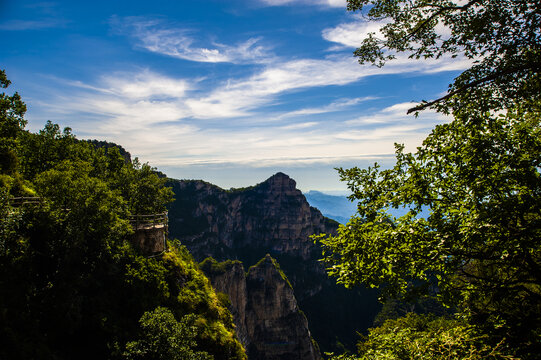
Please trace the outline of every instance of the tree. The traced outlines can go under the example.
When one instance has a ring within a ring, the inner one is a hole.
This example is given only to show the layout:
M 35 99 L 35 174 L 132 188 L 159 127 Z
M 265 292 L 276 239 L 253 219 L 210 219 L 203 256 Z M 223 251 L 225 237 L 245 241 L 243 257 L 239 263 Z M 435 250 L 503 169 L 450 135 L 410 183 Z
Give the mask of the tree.
M 377 164 L 367 169 L 339 169 L 340 175 L 352 192 L 350 199 L 358 202 L 358 212 L 347 225 L 339 228 L 338 235 L 322 239 L 325 260 L 330 274 L 347 286 L 363 283 L 382 287 L 384 296 L 395 298 L 414 298 L 420 295 L 435 296 L 446 305 L 458 307 L 472 322 L 486 325 L 488 331 L 498 339 L 506 338 L 526 355 L 540 353 L 541 318 L 541 135 L 539 107 L 523 109 L 519 107 L 499 116 L 461 116 L 450 123 L 437 126 L 415 153 L 405 153 L 403 145 L 397 145 L 396 166 L 382 171 Z M 398 218 L 389 215 L 387 210 L 405 208 L 408 213 Z
M 381 327 L 369 329 L 369 335 L 358 343 L 359 356 L 352 356 L 344 355 L 332 358 L 336 360 L 403 360 L 407 359 L 418 360 L 480 360 L 515 359 L 505 352 L 501 343 L 492 346 L 485 343 L 487 336 L 481 333 L 476 327 L 459 320 L 429 315 L 421 315 L 410 313 L 403 317 L 395 320 L 387 320 Z
M 124 358 L 131 360 L 141 359 L 170 360 L 211 360 L 214 358 L 205 352 L 197 351 L 193 351 L 197 344 L 195 340 L 197 333 L 196 327 L 192 325 L 196 319 L 196 315 L 185 315 L 180 322 L 176 320 L 174 316 L 168 308 L 158 307 L 154 311 L 145 313 L 140 320 L 140 324 L 142 331 L 142 339 L 127 343 Z
M 24 117 L 26 110 L 26 105 L 22 101 L 18 93 L 9 96 L 3 92 L 0 95 L 0 173 L 12 174 L 16 169 L 17 160 L 14 151 L 17 136 L 23 129 L 26 124 Z M 12 83 L 8 80 L 4 70 L 0 70 L 0 87 L 5 89 Z
M 539 90 L 541 83 L 541 2 L 532 0 L 358 0 L 348 0 L 348 11 L 359 11 L 369 20 L 382 22 L 381 34 L 369 33 L 355 53 L 361 64 L 370 63 L 380 66 L 395 58 L 398 53 L 405 53 L 411 58 L 439 58 L 446 55 L 454 57 L 463 56 L 473 61 L 473 65 L 454 80 L 445 96 L 430 102 L 425 101 L 408 111 L 413 112 L 433 106 L 442 112 L 458 111 L 473 103 L 473 110 L 481 112 L 509 108 L 522 101 L 539 100 L 541 95 Z
M 0 95 L 0 187 L 6 190 L 8 194 L 15 195 L 34 195 L 33 191 L 23 179 L 19 171 L 19 160 L 15 150 L 17 146 L 20 135 L 23 131 L 26 121 L 24 117 L 26 110 L 26 106 L 17 92 L 10 96 L 2 92 Z M 7 88 L 11 83 L 7 78 L 4 70 L 0 70 L 0 88 Z

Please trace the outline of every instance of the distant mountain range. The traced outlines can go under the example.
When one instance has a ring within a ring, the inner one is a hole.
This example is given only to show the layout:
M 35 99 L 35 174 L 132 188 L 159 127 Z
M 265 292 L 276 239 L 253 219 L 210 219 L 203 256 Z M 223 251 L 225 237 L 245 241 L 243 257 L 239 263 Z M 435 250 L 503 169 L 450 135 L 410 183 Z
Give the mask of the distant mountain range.
M 312 207 L 319 209 L 324 216 L 332 219 L 342 224 L 346 224 L 350 218 L 356 211 L 357 205 L 348 200 L 346 196 L 339 196 L 326 194 L 315 190 L 311 190 L 303 195 Z

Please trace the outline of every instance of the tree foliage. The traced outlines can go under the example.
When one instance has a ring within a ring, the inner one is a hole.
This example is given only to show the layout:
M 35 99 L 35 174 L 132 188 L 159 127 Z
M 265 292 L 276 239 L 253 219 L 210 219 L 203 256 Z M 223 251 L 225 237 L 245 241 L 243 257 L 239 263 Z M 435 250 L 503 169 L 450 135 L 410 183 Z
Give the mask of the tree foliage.
M 463 321 L 430 315 L 419 315 L 411 313 L 395 320 L 387 320 L 382 326 L 368 330 L 370 334 L 358 343 L 359 356 L 345 355 L 333 357 L 333 360 L 404 360 L 408 359 L 423 360 L 494 360 L 517 359 L 507 353 L 502 344 L 490 345 L 486 344 L 487 336 L 474 326 L 470 325 Z
M 411 58 L 439 58 L 443 56 L 462 56 L 472 61 L 472 66 L 457 77 L 450 87 L 447 95 L 435 101 L 425 102 L 409 111 L 417 111 L 433 105 L 441 111 L 459 110 L 468 103 L 474 103 L 477 110 L 481 112 L 491 109 L 508 108 L 521 101 L 539 100 L 541 59 L 541 2 L 531 0 L 468 0 L 464 1 L 444 0 L 348 0 L 348 10 L 359 11 L 368 19 L 382 22 L 381 34 L 369 33 L 355 52 L 361 64 L 370 63 L 380 66 L 393 59 L 400 53 L 405 53 Z
M 196 345 L 196 329 L 193 324 L 197 318 L 193 315 L 186 315 L 178 322 L 168 308 L 159 307 L 151 312 L 145 312 L 139 321 L 142 332 L 142 339 L 126 343 L 126 350 L 123 355 L 130 360 L 144 359 L 167 360 L 211 360 L 214 358 L 205 352 L 197 352 L 192 350 Z
M 396 166 L 382 171 L 377 164 L 367 169 L 339 169 L 341 179 L 347 182 L 352 194 L 350 198 L 358 202 L 358 212 L 346 226 L 341 226 L 337 235 L 322 240 L 329 272 L 347 286 L 362 283 L 383 287 L 384 296 L 410 298 L 422 295 L 433 295 L 449 306 L 459 306 L 472 321 L 493 325 L 490 331 L 522 347 L 539 347 L 538 339 L 541 334 L 541 187 L 541 133 L 539 112 L 519 108 L 508 111 L 507 115 L 458 118 L 450 123 L 437 126 L 415 153 L 405 153 L 402 145 L 397 145 Z M 397 219 L 389 215 L 387 211 L 404 207 L 408 212 Z
M 541 35 L 541 2 L 525 0 L 471 0 L 461 1 L 439 0 L 348 0 L 348 9 L 382 24 L 380 34 L 370 33 L 356 51 L 359 62 L 382 66 L 402 52 L 411 58 L 420 59 L 462 56 L 472 61 L 471 67 L 458 76 L 442 98 L 420 104 L 409 112 L 433 107 L 440 112 L 453 114 L 454 121 L 437 126 L 414 153 L 405 153 L 403 145 L 396 145 L 396 166 L 384 170 L 377 164 L 367 169 L 339 169 L 341 179 L 347 182 L 352 193 L 350 200 L 358 202 L 358 212 L 347 225 L 340 228 L 337 236 L 321 237 L 329 272 L 347 286 L 363 283 L 383 289 L 383 298 L 409 301 L 424 296 L 432 297 L 454 310 L 485 336 L 491 345 L 504 343 L 510 346 L 515 355 L 535 359 L 541 351 L 541 198 L 540 83 Z M 389 214 L 392 209 L 406 209 L 406 215 L 397 218 Z
M 26 124 L 24 117 L 26 110 L 26 106 L 22 101 L 19 94 L 15 92 L 11 97 L 5 93 L 3 91 L 0 95 L 0 172 L 12 175 L 16 167 L 16 158 L 13 150 L 16 144 L 16 139 Z M 0 70 L 0 88 L 6 89 L 11 83 L 7 78 L 4 70 Z
M 170 246 L 170 250 L 159 257 L 146 258 L 129 240 L 133 232 L 128 220 L 130 214 L 163 212 L 173 193 L 148 164 L 127 161 L 115 147 L 97 148 L 89 142 L 77 140 L 69 128 L 62 131 L 56 123 L 48 122 L 43 130 L 36 134 L 25 131 L 21 110 L 25 105 L 17 101 L 2 109 L 0 128 L 9 128 L 11 122 L 19 129 L 13 133 L 1 133 L 0 142 L 11 144 L 9 150 L 14 160 L 9 167 L 0 167 L 0 297 L 0 359 L 121 359 L 127 349 L 147 351 L 143 358 L 170 358 L 171 352 L 180 347 L 187 358 L 202 359 L 205 352 L 217 359 L 245 359 L 244 350 L 234 335 L 231 315 L 218 299 L 207 280 L 187 251 L 178 244 Z M 39 197 L 39 201 L 16 206 L 12 197 L 23 195 L 23 186 Z M 168 336 L 188 336 L 188 338 L 168 339 L 170 347 L 146 347 L 145 341 Z M 159 319 L 167 320 L 167 326 L 158 331 L 153 327 Z

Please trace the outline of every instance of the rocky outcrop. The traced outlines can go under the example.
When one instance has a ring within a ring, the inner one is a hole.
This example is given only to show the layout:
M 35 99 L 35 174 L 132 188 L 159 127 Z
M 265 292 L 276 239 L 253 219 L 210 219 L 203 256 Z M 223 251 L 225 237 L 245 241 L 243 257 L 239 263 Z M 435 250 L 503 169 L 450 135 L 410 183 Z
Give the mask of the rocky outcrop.
M 246 311 L 248 299 L 246 283 L 246 276 L 244 267 L 242 262 L 229 260 L 224 262 L 219 263 L 212 258 L 206 258 L 200 265 L 200 267 L 210 280 L 215 290 L 219 292 L 227 294 L 230 302 L 229 310 L 232 314 L 236 328 L 236 334 L 243 346 L 248 349 L 250 342 L 249 334 L 246 323 Z
M 209 277 L 215 289 L 228 295 L 231 302 L 230 309 L 234 317 L 237 335 L 245 347 L 250 360 L 315 360 L 320 359 L 319 352 L 311 336 L 306 318 L 299 308 L 291 285 L 275 260 L 268 253 L 263 259 L 249 269 L 246 276 L 241 262 L 230 262 L 218 263 L 210 259 L 206 260 L 200 265 Z
M 261 183 L 249 188 L 225 190 L 206 182 L 195 180 L 170 180 L 176 199 L 169 209 L 169 236 L 180 240 L 199 262 L 209 256 L 221 261 L 229 259 L 241 261 L 245 264 L 253 264 L 268 254 L 276 259 L 292 284 L 296 300 L 308 319 L 311 332 L 323 351 L 343 352 L 343 345 L 354 351 L 357 340 L 356 333 L 371 326 L 375 315 L 380 309 L 376 294 L 365 289 L 348 290 L 328 278 L 319 259 L 322 251 L 309 236 L 320 233 L 335 233 L 339 223 L 324 217 L 317 209 L 310 207 L 303 194 L 296 188 L 296 182 L 283 173 L 278 173 Z M 238 323 L 239 338 L 243 338 L 246 325 Z M 221 291 L 230 294 L 231 302 L 235 303 L 235 295 L 223 290 L 217 281 L 215 286 Z M 232 281 L 232 275 L 226 275 L 231 277 L 221 279 L 225 283 Z M 267 312 L 273 312 L 273 308 L 266 308 Z
M 338 223 L 323 217 L 317 209 L 310 207 L 303 194 L 296 187 L 295 181 L 283 173 L 277 173 L 266 181 L 253 187 L 242 189 L 234 189 L 227 191 L 203 181 L 178 181 L 172 183 L 176 199 L 170 210 L 170 234 L 183 242 L 197 259 L 202 259 L 210 255 L 220 260 L 239 257 L 243 250 L 256 248 L 265 249 L 264 254 L 258 254 L 260 259 L 266 252 L 284 254 L 306 260 L 312 258 L 316 248 L 309 236 L 313 234 L 335 232 Z

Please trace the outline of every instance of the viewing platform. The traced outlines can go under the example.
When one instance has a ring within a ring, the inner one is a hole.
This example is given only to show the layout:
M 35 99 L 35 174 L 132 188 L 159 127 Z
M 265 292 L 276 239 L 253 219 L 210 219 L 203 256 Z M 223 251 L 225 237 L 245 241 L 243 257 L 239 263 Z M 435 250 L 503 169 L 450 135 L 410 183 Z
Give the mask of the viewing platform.
M 133 215 L 129 217 L 130 224 L 134 232 L 131 239 L 134 245 L 138 247 L 146 256 L 155 256 L 161 254 L 167 249 L 168 219 L 168 212 L 158 214 L 140 215 Z
M 13 198 L 9 198 L 9 205 L 13 207 L 21 207 L 27 205 L 37 205 L 42 204 L 43 200 L 41 197 L 11 197 Z

